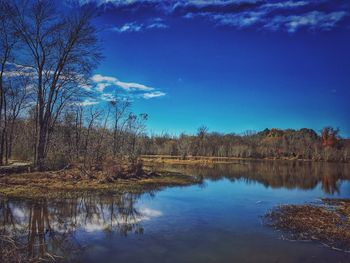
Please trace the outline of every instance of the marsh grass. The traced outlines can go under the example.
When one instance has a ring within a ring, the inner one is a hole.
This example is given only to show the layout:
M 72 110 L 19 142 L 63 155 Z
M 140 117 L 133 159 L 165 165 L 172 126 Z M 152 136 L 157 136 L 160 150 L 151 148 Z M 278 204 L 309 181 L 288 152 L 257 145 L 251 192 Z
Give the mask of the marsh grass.
M 285 238 L 292 240 L 312 240 L 317 241 L 336 250 L 340 250 L 346 252 L 350 252 L 350 200 L 342 199 L 322 199 L 321 203 L 317 204 L 293 205 L 282 205 L 274 208 L 273 210 L 266 214 L 266 224 L 286 234 Z
M 153 172 L 148 172 L 149 176 L 139 177 L 140 178 L 115 179 L 111 181 L 107 180 L 105 174 L 98 172 L 94 173 L 93 177 L 82 176 L 79 172 L 74 170 L 68 170 L 63 173 L 49 172 L 40 172 L 5 175 L 0 178 L 0 195 L 15 198 L 43 198 L 71 196 L 80 192 L 93 191 L 99 191 L 115 193 L 124 192 L 138 193 L 153 190 L 159 190 L 164 187 L 173 186 L 184 186 L 201 183 L 201 178 L 195 176 L 185 175 L 179 173 L 163 171 Z

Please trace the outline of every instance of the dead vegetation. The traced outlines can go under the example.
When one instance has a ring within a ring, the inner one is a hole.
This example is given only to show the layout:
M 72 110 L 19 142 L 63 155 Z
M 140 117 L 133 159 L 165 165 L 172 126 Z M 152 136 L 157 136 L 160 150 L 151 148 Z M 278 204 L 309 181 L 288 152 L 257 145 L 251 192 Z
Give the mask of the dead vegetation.
M 224 157 L 217 157 L 195 156 L 187 156 L 185 159 L 180 156 L 158 155 L 141 155 L 140 157 L 144 164 L 152 166 L 156 166 L 160 164 L 163 165 L 183 165 L 198 166 L 210 168 L 213 168 L 215 164 L 236 164 L 242 160 L 251 160 L 253 159 L 246 158 Z
M 139 162 L 134 168 L 113 163 L 115 165 L 109 165 L 105 168 L 101 170 L 97 168 L 83 172 L 79 167 L 73 166 L 68 167 L 59 171 L 49 172 L 36 172 L 4 175 L 0 176 L 0 196 L 4 196 L 18 198 L 46 198 L 70 196 L 76 194 L 87 191 L 99 191 L 115 193 L 118 192 L 131 192 L 136 193 L 151 190 L 157 190 L 163 187 L 172 186 L 184 186 L 199 183 L 203 180 L 199 177 L 186 175 L 174 172 L 169 172 L 165 170 L 158 170 L 155 172 L 149 167 L 141 167 Z
M 6 235 L 0 235 L 0 255 L 2 260 L 4 260 L 4 262 L 22 262 L 23 260 L 21 253 L 19 253 L 20 248 L 16 241 L 14 240 L 10 237 Z
M 143 162 L 140 158 L 134 161 L 131 161 L 126 158 L 105 158 L 107 159 L 97 165 L 92 165 L 87 168 L 80 163 L 76 163 L 68 165 L 62 169 L 57 171 L 52 171 L 51 173 L 59 175 L 63 180 L 82 180 L 86 179 L 97 180 L 101 183 L 108 183 L 119 180 L 132 179 L 136 180 L 138 179 L 155 177 L 160 175 L 156 173 L 149 170 L 151 169 L 148 166 L 145 170 L 144 168 Z
M 310 240 L 317 241 L 336 250 L 340 250 L 346 252 L 350 252 L 350 200 L 338 199 L 323 199 L 321 204 L 290 205 L 282 205 L 275 208 L 266 215 L 266 223 L 278 230 L 282 230 L 287 234 L 285 239 L 294 240 Z
M 0 235 L 0 256 L 1 262 L 6 263 L 15 263 L 28 262 L 32 263 L 41 262 L 54 262 L 61 258 L 61 257 L 54 255 L 51 254 L 46 251 L 43 255 L 39 257 L 27 258 L 27 245 L 17 240 L 13 237 L 8 235 Z

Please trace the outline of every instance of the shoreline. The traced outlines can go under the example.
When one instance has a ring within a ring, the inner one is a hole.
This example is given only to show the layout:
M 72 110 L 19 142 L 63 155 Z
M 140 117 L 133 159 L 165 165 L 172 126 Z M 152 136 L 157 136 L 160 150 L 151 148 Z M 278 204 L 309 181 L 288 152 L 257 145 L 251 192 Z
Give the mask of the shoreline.
M 78 179 L 63 177 L 59 173 L 51 172 L 39 172 L 12 174 L 4 175 L 0 177 L 0 196 L 10 198 L 29 198 L 27 199 L 68 197 L 82 192 L 97 191 L 103 191 L 107 193 L 118 193 L 122 192 L 141 193 L 148 191 L 153 191 L 160 190 L 165 187 L 187 186 L 201 183 L 201 179 L 194 176 L 181 174 L 180 173 L 165 171 L 158 171 L 152 176 L 140 178 L 120 179 L 113 181 L 101 180 L 101 178 L 88 178 Z
M 141 192 L 151 190 L 157 190 L 163 187 L 179 186 L 183 186 L 201 183 L 202 179 L 196 176 L 189 174 L 180 173 L 177 169 L 169 169 L 168 165 L 184 165 L 190 167 L 200 166 L 204 168 L 212 168 L 217 164 L 231 164 L 240 165 L 246 162 L 272 162 L 274 161 L 287 163 L 292 161 L 303 163 L 328 163 L 326 162 L 317 162 L 310 160 L 259 159 L 227 157 L 212 157 L 188 156 L 186 160 L 182 160 L 181 156 L 172 156 L 158 155 L 146 156 L 141 156 L 144 167 L 144 173 L 138 177 L 121 177 L 109 176 L 105 173 L 100 171 L 94 171 L 89 175 L 84 175 L 80 170 L 73 168 L 64 169 L 57 171 L 34 172 L 31 168 L 24 172 L 19 172 L 13 171 L 9 173 L 4 173 L 0 175 L 0 196 L 30 198 L 60 196 L 69 195 L 73 192 L 82 191 L 95 191 L 118 192 L 122 191 Z M 9 166 L 5 168 L 10 171 Z M 24 165 L 31 165 L 27 163 Z
M 304 159 L 283 157 L 279 158 L 261 158 L 239 157 L 219 157 L 197 156 L 189 156 L 185 157 L 185 160 L 182 156 L 162 155 L 141 155 L 140 158 L 146 163 L 150 162 L 153 163 L 181 164 L 206 164 L 225 163 L 229 164 L 230 163 L 234 163 L 238 161 L 280 161 L 299 162 L 322 163 L 333 163 L 346 164 L 350 162 L 338 161 L 328 161 L 320 160 Z

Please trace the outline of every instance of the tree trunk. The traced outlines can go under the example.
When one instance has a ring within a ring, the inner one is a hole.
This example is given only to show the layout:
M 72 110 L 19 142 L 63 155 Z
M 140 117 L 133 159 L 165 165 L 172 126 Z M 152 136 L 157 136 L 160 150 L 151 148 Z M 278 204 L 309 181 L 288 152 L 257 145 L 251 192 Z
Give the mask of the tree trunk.
M 36 148 L 36 152 L 35 165 L 40 171 L 44 170 L 45 166 L 45 159 L 47 142 L 48 128 L 46 123 L 39 123 L 39 132 L 37 140 Z

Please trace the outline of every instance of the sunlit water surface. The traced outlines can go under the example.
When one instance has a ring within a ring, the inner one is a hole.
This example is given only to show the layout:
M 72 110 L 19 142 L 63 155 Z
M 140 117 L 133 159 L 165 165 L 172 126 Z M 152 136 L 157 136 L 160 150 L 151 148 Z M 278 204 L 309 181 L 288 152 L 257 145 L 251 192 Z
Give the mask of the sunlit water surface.
M 76 262 L 350 262 L 350 255 L 330 249 L 316 242 L 292 242 L 281 239 L 282 234 L 263 224 L 262 219 L 265 213 L 277 204 L 316 202 L 322 197 L 341 198 L 350 198 L 350 170 L 348 165 L 338 164 L 320 164 L 285 162 L 241 162 L 233 164 L 214 165 L 210 167 L 178 166 L 166 167 L 167 169 L 194 175 L 204 179 L 201 184 L 184 187 L 174 187 L 137 195 L 126 193 L 118 195 L 108 195 L 88 193 L 78 197 L 65 200 L 1 200 L 0 214 L 1 231 L 15 233 L 22 237 L 28 258 L 48 253 L 64 257 L 57 260 Z

